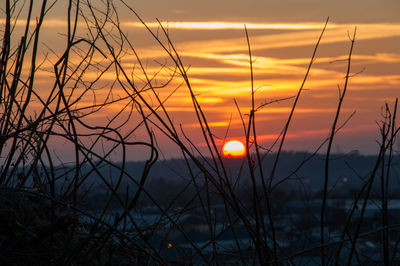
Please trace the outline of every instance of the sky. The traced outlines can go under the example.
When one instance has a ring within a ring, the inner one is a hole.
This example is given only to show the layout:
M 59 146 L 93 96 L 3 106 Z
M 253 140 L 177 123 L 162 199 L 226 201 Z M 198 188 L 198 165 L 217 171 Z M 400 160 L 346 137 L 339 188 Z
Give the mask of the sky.
M 151 29 L 160 34 L 157 18 L 167 30 L 187 70 L 190 83 L 216 137 L 218 145 L 222 145 L 223 139 L 244 139 L 243 128 L 240 113 L 247 120 L 251 105 L 251 84 L 248 49 L 244 27 L 247 26 L 253 61 L 255 100 L 256 107 L 271 102 L 256 112 L 256 126 L 259 144 L 268 149 L 279 135 L 289 115 L 293 100 L 303 80 L 316 43 L 328 17 L 329 21 L 316 55 L 314 62 L 295 111 L 284 146 L 285 150 L 313 151 L 328 136 L 338 103 L 339 91 L 343 90 L 351 38 L 356 28 L 356 36 L 351 65 L 351 76 L 339 121 L 340 125 L 355 112 L 351 119 L 338 134 L 333 146 L 336 152 L 348 152 L 356 150 L 366 154 L 378 152 L 379 129 L 378 125 L 382 118 L 382 109 L 386 102 L 391 108 L 400 93 L 400 3 L 396 0 L 344 0 L 332 1 L 310 0 L 291 0 L 273 1 L 269 0 L 229 1 L 138 0 L 129 2 L 132 8 L 141 16 Z M 161 65 L 172 67 L 167 55 L 126 7 L 120 1 L 115 1 L 122 29 L 126 32 L 138 54 L 145 64 L 147 72 L 155 75 L 154 84 L 160 84 L 167 81 L 172 72 Z M 198 147 L 205 148 L 199 125 L 196 121 L 189 92 L 182 84 L 182 79 L 178 77 L 157 92 L 177 126 L 181 126 Z M 43 71 L 39 71 L 37 84 L 47 84 L 49 75 L 46 71 L 60 54 L 65 37 L 65 6 L 57 3 L 49 13 L 44 25 L 41 44 L 43 51 L 52 51 L 43 65 Z M 179 157 L 179 150 L 166 138 L 159 135 L 158 144 L 166 158 Z M 128 53 L 120 60 L 123 66 L 135 73 L 138 62 L 132 53 Z M 93 123 L 101 123 L 110 117 L 110 112 L 99 112 L 93 119 Z M 105 83 L 115 81 L 115 72 L 102 77 Z M 131 160 L 143 159 L 142 155 L 132 152 Z M 97 90 L 97 97 L 104 97 L 105 92 Z M 141 138 L 139 131 L 133 135 L 136 140 Z M 139 72 L 136 77 L 139 82 L 144 78 Z M 114 105 L 111 112 L 117 112 L 120 107 Z M 81 20 L 82 34 L 85 34 L 83 20 Z M 96 77 L 94 70 L 88 77 Z M 239 113 L 235 101 L 241 109 Z

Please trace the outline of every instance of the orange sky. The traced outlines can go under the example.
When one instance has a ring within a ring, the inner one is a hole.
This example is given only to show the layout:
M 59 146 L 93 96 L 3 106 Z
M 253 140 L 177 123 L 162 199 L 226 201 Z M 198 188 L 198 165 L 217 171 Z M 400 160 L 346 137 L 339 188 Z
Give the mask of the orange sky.
M 216 136 L 243 139 L 243 128 L 234 102 L 235 98 L 244 116 L 249 113 L 251 98 L 249 63 L 244 25 L 247 25 L 252 51 L 256 93 L 256 105 L 295 95 L 301 83 L 318 37 L 328 16 L 330 21 L 319 48 L 311 73 L 297 107 L 284 149 L 312 151 L 329 134 L 329 127 L 333 120 L 338 98 L 338 86 L 343 87 L 346 68 L 346 60 L 350 46 L 348 34 L 352 34 L 356 25 L 357 32 L 351 71 L 355 76 L 351 78 L 340 121 L 342 122 L 355 110 L 356 114 L 339 135 L 334 145 L 340 151 L 359 150 L 364 153 L 373 153 L 377 151 L 378 128 L 375 121 L 381 121 L 381 108 L 386 102 L 392 105 L 396 97 L 400 95 L 400 2 L 396 0 L 382 2 L 377 0 L 331 1 L 304 0 L 264 1 L 183 1 L 139 0 L 131 6 L 139 12 L 153 30 L 157 31 L 156 18 L 160 19 L 168 30 L 172 39 L 186 66 L 192 87 L 208 118 L 211 127 Z M 167 56 L 122 4 L 117 4 L 122 28 L 126 32 L 146 65 L 147 72 L 151 74 L 161 69 L 160 62 L 172 66 Z M 178 78 L 157 92 L 163 100 L 179 87 L 166 102 L 167 109 L 177 125 L 182 124 L 184 129 L 200 147 L 204 144 L 197 124 L 194 120 L 192 104 L 186 86 L 179 86 L 183 82 Z M 49 75 L 46 71 L 62 49 L 66 24 L 62 6 L 58 5 L 50 12 L 42 36 L 43 55 L 52 48 L 55 54 L 49 53 L 42 70 L 38 71 L 37 84 L 47 84 Z M 268 148 L 281 131 L 290 111 L 293 100 L 288 100 L 266 106 L 257 113 L 257 128 L 260 143 Z M 137 68 L 137 61 L 132 53 L 126 55 L 120 60 L 123 66 L 132 70 L 139 83 L 144 77 Z M 160 137 L 159 146 L 165 149 L 164 154 L 168 157 L 178 154 L 165 138 Z M 163 68 L 153 82 L 161 83 L 168 79 L 171 71 Z M 115 80 L 115 73 L 110 72 L 102 78 L 106 84 Z M 111 114 L 106 112 L 97 114 L 93 119 L 100 122 Z M 86 74 L 88 78 L 95 78 L 98 74 L 94 70 Z M 81 30 L 85 34 L 83 21 L 79 21 Z M 112 106 L 110 110 L 118 110 L 119 106 Z M 103 97 L 99 89 L 97 97 Z

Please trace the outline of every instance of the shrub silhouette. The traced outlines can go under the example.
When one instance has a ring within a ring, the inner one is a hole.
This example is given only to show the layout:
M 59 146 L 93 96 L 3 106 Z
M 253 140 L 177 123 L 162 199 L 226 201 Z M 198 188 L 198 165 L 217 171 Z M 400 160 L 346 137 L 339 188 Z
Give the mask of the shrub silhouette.
M 393 108 L 386 105 L 383 121 L 380 126 L 381 134 L 380 146 L 370 173 L 355 194 L 353 206 L 344 213 L 331 208 L 329 196 L 331 149 L 335 135 L 346 123 L 338 124 L 341 108 L 351 76 L 351 55 L 357 32 L 351 37 L 346 76 L 329 136 L 314 153 L 310 154 L 286 177 L 277 176 L 287 134 L 326 27 L 323 28 L 312 55 L 303 81 L 295 97 L 281 100 L 294 100 L 291 111 L 280 136 L 270 169 L 263 168 L 263 162 L 269 153 L 263 153 L 257 139 L 256 127 L 257 111 L 263 107 L 255 105 L 251 48 L 248 33 L 245 29 L 248 48 L 252 106 L 246 121 L 238 107 L 243 123 L 246 155 L 244 159 L 224 159 L 193 90 L 184 65 L 166 29 L 161 24 L 155 33 L 130 6 L 121 0 L 121 5 L 142 23 L 147 32 L 167 55 L 172 67 L 165 65 L 161 69 L 173 69 L 170 78 L 160 85 L 154 82 L 158 75 L 151 75 L 121 25 L 115 5 L 110 0 L 103 3 L 68 1 L 65 41 L 58 51 L 43 60 L 41 55 L 43 24 L 54 4 L 43 1 L 37 16 L 32 1 L 26 6 L 20 6 L 18 1 L 5 0 L 3 4 L 4 21 L 1 38 L 2 42 L 0 68 L 0 194 L 1 252 L 0 259 L 2 264 L 99 264 L 124 265 L 141 264 L 215 264 L 236 263 L 268 265 L 295 264 L 306 255 L 317 256 L 320 264 L 372 263 L 358 248 L 361 238 L 379 236 L 382 253 L 381 260 L 387 265 L 398 260 L 396 254 L 399 241 L 393 244 L 388 233 L 399 226 L 390 221 L 388 211 L 390 173 L 395 152 L 394 143 L 399 130 L 396 124 L 397 98 Z M 325 151 L 324 180 L 318 203 L 313 207 L 320 215 L 303 217 L 298 223 L 280 218 L 284 215 L 283 206 L 290 206 L 280 198 L 280 188 L 320 151 Z M 203 139 L 207 145 L 207 152 L 200 151 L 192 139 L 176 126 L 158 91 L 176 78 L 180 78 L 190 95 Z M 158 197 L 167 187 L 149 188 L 149 174 L 159 157 L 157 139 L 160 134 L 171 140 L 180 151 L 185 167 L 181 185 L 168 184 L 174 192 L 165 197 Z M 372 231 L 364 230 L 367 206 L 373 195 L 373 183 L 380 182 L 380 225 Z M 132 173 L 127 167 L 127 150 L 142 152 L 149 157 Z M 328 238 L 328 217 L 333 213 L 344 215 L 334 226 L 341 232 L 336 239 Z M 290 229 L 290 237 L 305 233 L 310 238 L 301 243 L 282 244 L 282 231 Z M 122 63 L 125 55 L 133 56 L 142 80 L 135 79 L 135 74 Z M 101 112 L 107 112 L 117 105 L 120 109 L 110 115 L 104 124 L 98 125 L 93 118 Z M 72 156 L 59 157 L 53 148 L 55 144 L 74 151 Z M 38 73 L 45 70 L 48 76 L 48 89 L 36 82 Z M 319 237 L 297 229 L 309 229 L 319 223 Z M 88 207 L 92 199 L 103 201 L 95 212 Z M 25 22 L 22 33 L 15 29 L 15 20 Z M 239 187 L 243 174 L 249 177 L 244 190 Z M 105 82 L 107 74 L 116 78 L 111 82 Z M 140 135 L 142 140 L 138 141 L 133 138 L 134 133 Z M 236 168 L 233 175 L 230 166 L 233 161 Z M 78 23 L 82 23 L 85 35 L 81 33 Z M 98 74 L 94 79 L 90 74 L 94 71 Z M 98 191 L 105 192 L 96 198 Z M 221 245 L 224 239 L 229 245 Z M 50 62 L 50 68 L 43 67 Z

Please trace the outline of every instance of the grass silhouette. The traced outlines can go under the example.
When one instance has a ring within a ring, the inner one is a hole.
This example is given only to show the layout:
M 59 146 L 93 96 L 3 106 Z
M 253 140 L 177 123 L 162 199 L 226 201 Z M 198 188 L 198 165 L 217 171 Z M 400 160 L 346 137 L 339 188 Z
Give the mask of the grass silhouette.
M 120 23 L 117 9 L 111 0 L 98 5 L 90 1 L 68 1 L 65 42 L 61 53 L 55 53 L 49 76 L 51 84 L 46 91 L 36 81 L 41 65 L 48 61 L 39 62 L 42 26 L 54 4 L 43 1 L 35 24 L 30 23 L 35 11 L 32 0 L 28 6 L 19 6 L 18 1 L 6 0 L 3 4 L 5 19 L 1 37 L 2 42 L 0 68 L 0 203 L 1 243 L 0 260 L 1 264 L 118 265 L 219 264 L 234 263 L 268 265 L 298 264 L 298 259 L 307 254 L 317 257 L 320 265 L 335 264 L 372 263 L 358 248 L 362 237 L 379 234 L 382 251 L 381 261 L 386 265 L 398 262 L 397 252 L 399 241 L 390 238 L 390 230 L 398 229 L 398 225 L 390 222 L 388 208 L 389 198 L 389 182 L 393 157 L 396 153 L 394 145 L 399 129 L 396 123 L 397 98 L 393 107 L 386 104 L 383 119 L 380 125 L 381 140 L 375 164 L 359 189 L 352 206 L 345 214 L 345 222 L 339 229 L 340 237 L 332 240 L 327 234 L 329 207 L 329 189 L 332 146 L 336 133 L 345 125 L 352 115 L 341 124 L 337 123 L 351 76 L 351 57 L 356 38 L 356 30 L 350 39 L 351 45 L 346 76 L 328 138 L 286 177 L 277 176 L 284 145 L 295 112 L 328 22 L 324 26 L 314 48 L 303 80 L 295 97 L 276 100 L 281 101 L 293 100 L 292 108 L 280 135 L 273 146 L 277 145 L 271 169 L 264 169 L 263 162 L 271 152 L 265 152 L 257 140 L 256 124 L 258 111 L 273 101 L 256 107 L 251 39 L 244 27 L 248 48 L 251 95 L 251 111 L 244 115 L 236 103 L 243 127 L 246 153 L 244 158 L 224 158 L 188 76 L 187 70 L 166 28 L 160 22 L 157 31 L 152 30 L 132 7 L 122 0 L 123 7 L 139 21 L 172 63 L 170 78 L 161 85 L 154 82 L 157 76 L 150 73 Z M 325 155 L 324 179 L 319 209 L 319 241 L 297 249 L 283 244 L 278 235 L 279 189 L 316 155 L 322 151 Z M 162 202 L 157 199 L 168 184 L 153 191 L 147 188 L 150 173 L 160 156 L 157 140 L 160 134 L 174 143 L 186 165 L 183 185 Z M 205 152 L 199 149 L 181 126 L 176 125 L 158 91 L 176 78 L 183 79 L 183 85 L 190 95 L 195 116 L 207 148 Z M 364 230 L 366 210 L 371 199 L 375 180 L 380 182 L 381 226 L 371 231 Z M 89 181 L 94 177 L 106 193 L 101 209 L 93 213 L 82 204 L 97 191 Z M 133 174 L 127 169 L 128 149 L 147 154 L 144 165 Z M 139 83 L 132 73 L 121 61 L 128 54 L 134 57 L 143 78 Z M 73 148 L 73 160 L 67 162 L 52 151 L 54 143 Z M 120 108 L 102 126 L 94 123 L 93 117 L 116 106 Z M 245 174 L 249 183 L 245 200 L 240 189 Z M 23 33 L 14 30 L 16 18 L 25 21 Z M 104 87 L 103 79 L 111 72 L 116 79 Z M 156 216 L 151 216 L 143 207 L 143 201 L 147 202 Z M 155 220 L 151 223 L 141 223 L 139 217 L 145 216 Z M 81 34 L 78 21 L 84 24 L 85 34 Z M 229 245 L 220 244 L 230 234 Z M 197 241 L 196 236 L 200 231 L 204 241 Z M 136 133 L 145 140 L 132 140 Z M 89 71 L 96 71 L 97 77 L 90 77 Z M 170 239 L 180 240 L 180 244 L 171 243 Z M 100 90 L 105 97 L 95 97 Z

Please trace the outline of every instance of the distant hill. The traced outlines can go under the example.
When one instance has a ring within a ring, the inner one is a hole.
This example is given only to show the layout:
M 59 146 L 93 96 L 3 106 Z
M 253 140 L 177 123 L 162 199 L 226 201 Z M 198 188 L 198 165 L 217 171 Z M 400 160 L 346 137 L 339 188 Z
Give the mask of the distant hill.
M 306 152 L 282 152 L 280 158 L 279 163 L 276 171 L 273 184 L 285 180 L 278 188 L 285 190 L 292 190 L 305 189 L 313 193 L 320 191 L 324 181 L 325 155 L 317 154 L 302 165 L 302 163 L 312 155 Z M 377 155 L 363 155 L 356 153 L 349 154 L 332 154 L 329 169 L 329 186 L 332 191 L 340 194 L 341 191 L 349 191 L 353 189 L 357 190 L 369 176 L 375 164 Z M 190 179 L 190 173 L 189 168 L 183 159 L 173 159 L 156 162 L 151 168 L 145 183 L 146 186 L 157 186 L 159 182 L 163 182 L 165 187 L 168 184 L 187 183 Z M 242 186 L 250 182 L 250 177 L 248 165 L 244 158 L 240 159 L 224 159 L 225 168 L 232 181 L 237 180 L 240 171 L 239 182 Z M 394 189 L 398 187 L 400 183 L 399 175 L 400 171 L 400 156 L 393 157 L 390 175 L 389 187 Z M 127 162 L 125 166 L 125 171 L 131 175 L 135 180 L 139 181 L 146 162 Z M 276 154 L 263 155 L 263 171 L 265 176 L 269 177 L 276 155 Z M 110 179 L 112 184 L 116 184 L 120 173 L 114 168 L 104 167 L 97 170 Z M 86 181 L 87 184 L 92 184 L 99 189 L 104 186 L 96 173 L 92 173 Z M 203 178 L 202 173 L 194 163 L 190 161 L 190 170 L 200 183 Z M 136 185 L 124 176 L 119 190 L 125 191 L 127 184 L 133 191 Z M 216 172 L 204 162 L 201 164 L 217 176 Z M 375 186 L 379 185 L 380 181 L 380 176 L 375 177 Z M 256 179 L 259 180 L 259 170 L 255 169 Z

